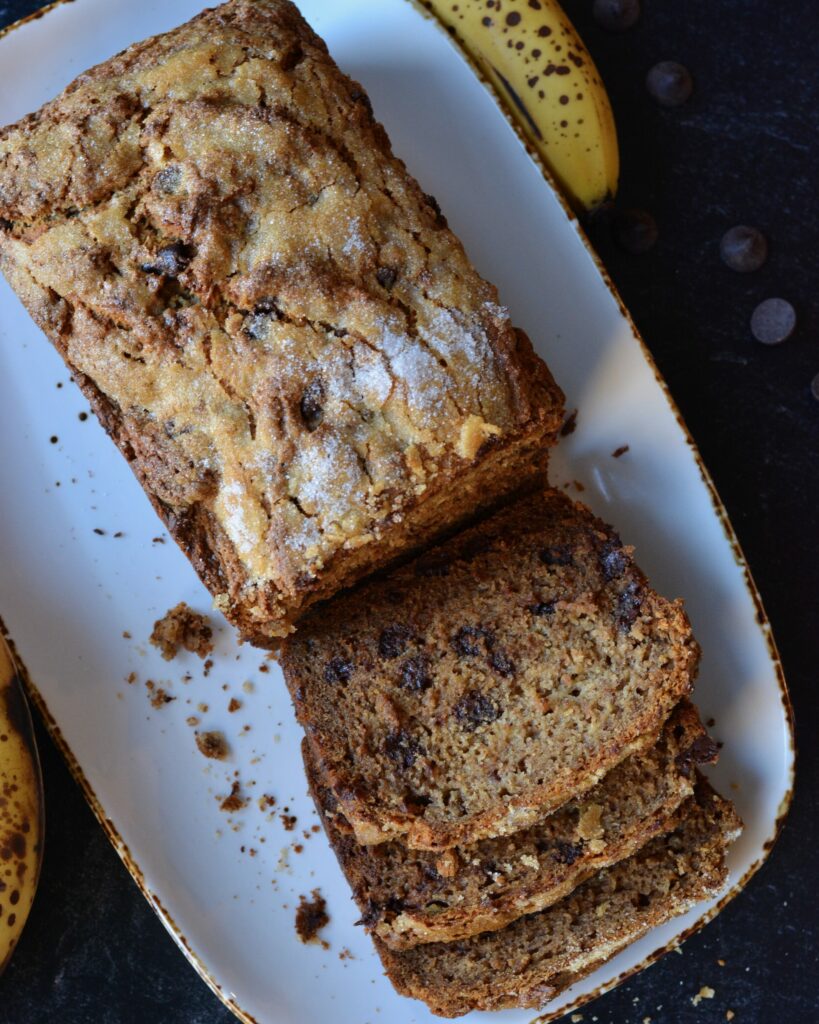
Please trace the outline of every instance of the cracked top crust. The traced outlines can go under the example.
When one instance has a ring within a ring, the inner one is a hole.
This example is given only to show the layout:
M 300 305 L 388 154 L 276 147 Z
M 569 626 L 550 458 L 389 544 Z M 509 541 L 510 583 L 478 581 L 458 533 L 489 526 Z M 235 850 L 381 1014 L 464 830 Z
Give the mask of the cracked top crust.
M 560 422 L 560 394 L 523 334 L 514 330 L 495 290 L 476 273 L 437 207 L 396 158 L 362 88 L 340 73 L 321 42 L 287 0 L 234 0 L 163 36 L 140 43 L 81 76 L 43 109 L 0 131 L 0 267 L 60 351 L 161 512 L 226 610 L 246 631 L 283 632 L 271 622 L 285 618 L 339 555 L 378 541 L 408 510 L 433 498 L 492 452 L 525 436 L 551 440 Z

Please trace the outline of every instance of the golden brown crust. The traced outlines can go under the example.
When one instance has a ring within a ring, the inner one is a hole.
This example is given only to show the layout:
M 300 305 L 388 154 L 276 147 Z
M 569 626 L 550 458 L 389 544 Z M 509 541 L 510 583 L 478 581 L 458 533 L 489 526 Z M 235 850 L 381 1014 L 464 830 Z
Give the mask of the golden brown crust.
M 514 330 L 494 288 L 479 277 L 437 209 L 394 155 L 361 87 L 342 74 L 289 0 L 232 0 L 166 35 L 141 43 L 79 77 L 60 97 L 0 133 L 0 265 L 32 315 L 58 348 L 162 516 L 229 617 L 252 640 L 269 645 L 311 604 L 426 541 L 545 470 L 545 453 L 560 427 L 562 396 L 523 334 Z

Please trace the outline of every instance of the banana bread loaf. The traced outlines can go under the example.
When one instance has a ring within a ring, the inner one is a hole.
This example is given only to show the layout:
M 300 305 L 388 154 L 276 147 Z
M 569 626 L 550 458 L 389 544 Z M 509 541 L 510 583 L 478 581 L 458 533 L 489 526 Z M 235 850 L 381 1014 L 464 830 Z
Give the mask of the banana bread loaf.
M 697 902 L 717 895 L 726 880 L 725 850 L 740 832 L 741 823 L 732 806 L 703 783 L 681 810 L 677 826 L 671 834 L 654 839 L 632 857 L 596 874 L 563 900 L 542 912 L 523 917 L 503 930 L 486 933 L 460 942 L 419 946 L 404 952 L 393 951 L 376 937 L 375 944 L 390 979 L 400 993 L 423 1000 L 435 1014 L 454 1018 L 475 1009 L 492 1010 L 513 1007 L 539 1007 L 659 924 L 692 908 Z
M 666 716 L 691 687 L 699 652 L 680 604 L 663 599 L 652 590 L 613 530 L 557 490 L 538 490 L 381 579 L 373 579 L 309 613 L 281 651 L 285 677 L 320 770 L 360 843 L 371 844 L 398 837 L 416 849 L 439 850 L 521 830 L 590 788 L 628 755 L 654 745 Z
M 542 473 L 562 417 L 562 396 L 525 336 L 513 328 L 494 288 L 475 272 L 432 197 L 425 195 L 395 156 L 362 88 L 341 73 L 290 0 L 233 0 L 166 34 L 138 44 L 77 78 L 57 99 L 0 132 L 0 269 L 57 349 L 169 528 L 224 611 L 246 638 L 268 647 L 288 631 L 307 606 L 394 559 Z
M 439 854 L 410 850 L 398 841 L 365 848 L 356 843 L 350 827 L 338 811 L 332 791 L 323 785 L 304 740 L 303 753 L 310 787 L 333 848 L 352 889 L 366 927 L 393 949 L 406 949 L 422 943 L 455 941 L 489 930 L 499 930 L 519 917 L 548 907 L 600 869 L 626 858 L 669 827 L 681 803 L 693 793 L 693 765 L 715 760 L 718 749 L 706 735 L 694 707 L 685 701 L 670 717 L 656 747 L 642 755 L 634 754 L 611 772 L 583 798 L 572 801 L 537 825 L 507 837 L 486 840 Z

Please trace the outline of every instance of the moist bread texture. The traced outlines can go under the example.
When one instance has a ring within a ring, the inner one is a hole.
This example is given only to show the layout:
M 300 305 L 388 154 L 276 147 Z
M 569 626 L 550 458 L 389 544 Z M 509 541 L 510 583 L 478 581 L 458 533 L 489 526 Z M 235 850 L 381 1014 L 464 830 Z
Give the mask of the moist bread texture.
M 394 154 L 362 88 L 339 71 L 324 46 L 289 0 L 233 0 L 166 34 L 138 44 L 77 78 L 57 99 L 0 132 L 0 267 L 40 327 L 57 347 L 100 420 L 125 455 L 156 509 L 230 620 L 255 644 L 274 646 L 307 606 L 413 549 L 541 474 L 562 418 L 562 395 L 523 333 L 514 329 L 495 289 L 475 272 L 432 197 L 425 195 Z
M 656 595 L 613 530 L 558 490 L 536 491 L 381 579 L 373 579 L 308 614 L 281 652 L 285 677 L 318 767 L 360 843 L 371 844 L 398 837 L 415 849 L 439 850 L 521 830 L 590 788 L 627 756 L 656 744 L 663 721 L 691 687 L 699 653 L 682 606 Z
M 668 835 L 655 838 L 632 857 L 596 874 L 564 899 L 544 911 L 523 917 L 503 930 L 486 933 L 460 942 L 419 946 L 403 952 L 393 951 L 376 937 L 375 944 L 388 975 L 399 993 L 423 1000 L 435 1014 L 452 1018 L 476 1009 L 491 1010 L 514 1007 L 539 1007 L 659 924 L 690 909 L 701 900 L 717 895 L 728 876 L 724 857 L 728 844 L 737 837 L 742 825 L 732 806 L 702 782 L 681 810 L 676 828 Z
M 516 834 L 437 854 L 410 850 L 399 841 L 368 848 L 358 845 L 333 796 L 321 781 L 304 740 L 303 751 L 309 784 L 333 848 L 349 882 L 366 928 L 393 949 L 406 949 L 422 943 L 457 941 L 485 931 L 497 931 L 521 916 L 544 909 L 559 900 L 600 869 L 628 857 L 654 837 L 669 829 L 682 802 L 694 793 L 694 765 L 716 759 L 717 748 L 706 735 L 695 709 L 685 701 L 667 722 L 657 746 L 643 755 L 633 755 L 613 770 L 583 798 L 570 802 L 540 823 Z

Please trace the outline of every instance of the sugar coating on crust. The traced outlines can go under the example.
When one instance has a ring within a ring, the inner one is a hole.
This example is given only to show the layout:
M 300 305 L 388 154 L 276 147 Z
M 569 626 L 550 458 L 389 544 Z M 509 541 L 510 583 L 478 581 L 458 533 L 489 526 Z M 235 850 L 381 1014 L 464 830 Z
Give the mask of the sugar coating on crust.
M 55 101 L 0 133 L 0 265 L 36 319 L 57 345 L 172 528 L 195 509 L 202 571 L 225 611 L 262 622 L 284 616 L 335 558 L 364 563 L 355 551 L 372 544 L 377 565 L 379 544 L 413 508 L 451 491 L 485 455 L 529 433 L 550 440 L 558 426 L 561 396 L 524 337 L 514 330 L 494 288 L 479 277 L 431 197 L 425 196 L 393 152 L 362 88 L 338 71 L 321 42 L 287 0 L 234 0 L 167 34 L 137 45 L 80 77 Z M 434 514 L 445 524 L 461 514 L 455 499 Z
M 519 830 L 590 787 L 627 756 L 654 743 L 665 718 L 691 687 L 699 652 L 681 605 L 655 593 L 613 530 L 557 490 L 537 491 L 381 579 L 373 580 L 309 613 L 281 653 L 285 677 L 314 753 L 359 841 L 370 844 L 401 836 L 413 849 L 441 849 Z

